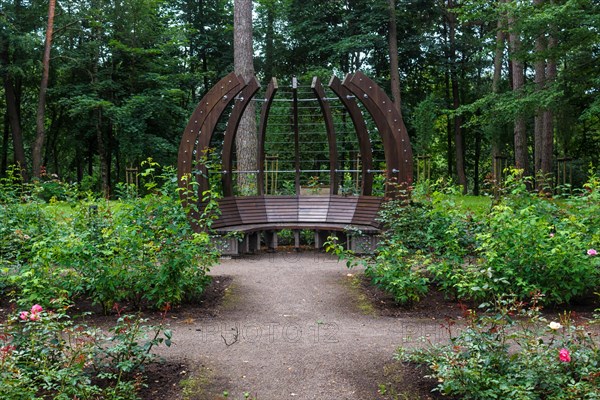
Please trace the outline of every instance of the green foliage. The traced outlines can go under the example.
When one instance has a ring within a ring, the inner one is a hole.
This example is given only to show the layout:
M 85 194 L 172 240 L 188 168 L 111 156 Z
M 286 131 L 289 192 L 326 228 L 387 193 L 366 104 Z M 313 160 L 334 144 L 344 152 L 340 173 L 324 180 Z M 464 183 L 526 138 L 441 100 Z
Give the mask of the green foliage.
M 555 199 L 527 191 L 527 182 L 522 179 L 518 170 L 508 177 L 503 197 L 486 213 L 469 211 L 458 205 L 464 203 L 452 189 L 429 186 L 428 182 L 418 184 L 411 199 L 388 201 L 379 213 L 384 228 L 375 255 L 370 258 L 358 258 L 332 241 L 326 249 L 348 260 L 348 265 L 363 264 L 375 284 L 394 295 L 398 303 L 416 302 L 427 290 L 428 282 L 433 282 L 439 289 L 457 298 L 482 302 L 510 293 L 523 301 L 540 294 L 543 303 L 563 304 L 590 293 L 600 284 L 600 258 L 596 255 L 600 244 L 600 180 L 593 173 L 583 190 L 565 199 Z
M 377 255 L 372 263 L 367 264 L 365 271 L 366 275 L 371 278 L 374 284 L 393 295 L 396 302 L 400 304 L 411 304 L 418 301 L 427 293 L 429 279 L 424 276 L 419 257 L 406 258 L 406 251 L 401 243 L 390 240 L 385 240 L 377 250 Z
M 158 309 L 169 303 L 176 304 L 197 297 L 209 282 L 208 269 L 216 260 L 218 254 L 211 244 L 209 231 L 193 232 L 175 189 L 176 179 L 173 168 L 160 168 L 154 162 L 144 172 L 148 194 L 142 198 L 131 198 L 117 202 L 78 201 L 65 209 L 58 205 L 49 206 L 36 203 L 0 205 L 0 215 L 6 223 L 0 225 L 2 236 L 0 240 L 0 265 L 3 269 L 2 285 L 6 290 L 10 288 L 21 304 L 39 303 L 47 306 L 50 299 L 66 296 L 87 296 L 107 310 L 117 302 L 127 301 L 138 307 L 145 303 Z M 208 224 L 213 217 L 210 211 L 200 220 L 200 224 Z M 215 208 L 214 200 L 208 199 L 208 211 Z
M 455 336 L 450 336 L 450 343 L 417 350 L 399 349 L 397 356 L 401 360 L 426 364 L 430 370 L 430 376 L 438 381 L 437 390 L 444 395 L 467 399 L 583 399 L 597 399 L 600 395 L 600 350 L 592 337 L 587 324 L 576 324 L 568 314 L 560 316 L 560 320 L 549 323 L 540 313 L 535 304 L 529 309 L 522 308 L 522 303 L 504 300 L 495 305 L 495 314 L 478 316 L 473 313 L 469 314 L 468 325 Z M 447 330 L 452 333 L 450 324 Z
M 508 178 L 508 193 L 484 218 L 474 236 L 476 246 L 459 258 L 450 259 L 445 257 L 439 262 L 434 262 L 429 268 L 444 289 L 449 290 L 459 297 L 483 301 L 507 293 L 515 294 L 519 299 L 526 299 L 537 293 L 543 293 L 545 303 L 567 303 L 574 297 L 584 295 L 599 284 L 598 262 L 595 257 L 588 255 L 587 251 L 597 245 L 597 202 L 587 198 L 599 196 L 597 186 L 585 194 L 572 198 L 577 207 L 530 193 L 517 173 Z
M 145 365 L 157 358 L 150 352 L 153 347 L 162 343 L 169 346 L 171 334 L 163 325 L 145 326 L 146 321 L 131 315 L 119 318 L 114 327 L 106 334 L 99 329 L 89 327 L 83 323 L 76 323 L 66 314 L 67 306 L 60 306 L 52 312 L 36 304 L 28 311 L 22 311 L 12 316 L 0 326 L 0 383 L 3 399 L 12 400 L 25 399 L 137 399 L 137 391 L 143 383 L 140 373 Z

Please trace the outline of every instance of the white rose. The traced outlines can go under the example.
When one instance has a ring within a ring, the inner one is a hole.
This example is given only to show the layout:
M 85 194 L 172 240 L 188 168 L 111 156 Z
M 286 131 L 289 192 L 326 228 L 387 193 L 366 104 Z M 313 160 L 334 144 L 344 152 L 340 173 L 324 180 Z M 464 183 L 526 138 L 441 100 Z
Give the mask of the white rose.
M 557 330 L 563 327 L 562 326 L 560 323 L 556 322 L 552 321 L 554 322 L 550 322 L 550 325 L 549 323 L 548 327 L 553 330 Z

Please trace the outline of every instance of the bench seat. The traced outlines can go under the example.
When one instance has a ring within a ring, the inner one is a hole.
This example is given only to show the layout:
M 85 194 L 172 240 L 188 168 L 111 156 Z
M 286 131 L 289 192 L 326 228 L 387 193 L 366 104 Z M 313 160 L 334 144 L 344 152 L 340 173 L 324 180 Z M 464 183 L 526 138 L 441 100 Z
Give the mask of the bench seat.
M 218 234 L 224 235 L 234 232 L 243 234 L 244 240 L 248 241 L 249 235 L 264 232 L 274 232 L 284 229 L 289 229 L 294 231 L 309 230 L 315 231 L 315 243 L 318 248 L 322 241 L 318 236 L 321 232 L 340 231 L 359 231 L 364 235 L 376 235 L 380 230 L 380 224 L 377 220 L 378 213 L 383 202 L 383 198 L 372 196 L 347 196 L 331 195 L 327 196 L 303 195 L 301 196 L 264 196 L 226 197 L 219 200 L 219 207 L 221 214 L 212 226 Z M 273 242 L 276 247 L 276 235 Z M 295 239 L 298 247 L 299 239 Z

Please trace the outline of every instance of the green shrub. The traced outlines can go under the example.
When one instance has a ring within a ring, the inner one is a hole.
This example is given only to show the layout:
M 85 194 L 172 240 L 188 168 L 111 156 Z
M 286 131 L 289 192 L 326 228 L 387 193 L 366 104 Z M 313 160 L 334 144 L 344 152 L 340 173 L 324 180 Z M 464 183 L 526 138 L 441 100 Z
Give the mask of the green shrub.
M 443 394 L 464 399 L 574 399 L 600 399 L 600 350 L 585 325 L 575 325 L 566 314 L 560 317 L 560 321 L 547 322 L 535 307 L 526 310 L 512 302 L 500 302 L 495 308 L 497 314 L 478 316 L 471 314 L 468 326 L 463 329 L 446 344 L 415 350 L 399 349 L 396 357 L 401 360 L 426 364 L 430 370 L 430 376 L 439 382 L 436 389 Z
M 426 292 L 428 279 L 449 295 L 464 299 L 482 302 L 507 294 L 513 294 L 524 301 L 541 292 L 545 303 L 568 303 L 574 298 L 591 293 L 600 283 L 600 257 L 596 255 L 600 247 L 600 178 L 592 174 L 583 191 L 565 199 L 555 199 L 529 192 L 525 181 L 516 170 L 507 179 L 503 195 L 487 214 L 470 212 L 457 206 L 457 196 L 452 190 L 436 191 L 435 187 L 417 188 L 418 195 L 409 200 L 388 201 L 379 212 L 384 231 L 374 257 L 358 259 L 348 252 L 329 246 L 341 256 L 349 259 L 349 265 L 364 264 L 367 272 L 375 284 L 393 294 L 400 303 L 416 301 Z
M 598 196 L 596 189 L 570 200 L 575 206 L 551 198 L 541 197 L 526 190 L 524 181 L 514 174 L 509 181 L 510 193 L 501 200 L 483 220 L 474 235 L 476 246 L 469 256 L 456 259 L 446 258 L 432 263 L 429 269 L 442 288 L 461 298 L 483 301 L 506 294 L 514 294 L 521 299 L 527 299 L 537 293 L 543 293 L 545 303 L 568 303 L 573 297 L 585 295 L 599 284 L 598 258 L 588 255 L 588 250 L 594 247 L 597 242 L 598 202 L 589 201 L 588 197 Z
M 0 325 L 0 386 L 2 390 L 2 398 L 7 400 L 38 399 L 138 399 L 136 392 L 143 383 L 139 376 L 144 366 L 157 358 L 149 352 L 154 346 L 163 343 L 169 346 L 171 333 L 161 325 L 155 327 L 143 325 L 146 321 L 134 316 L 124 316 L 119 319 L 108 335 L 82 324 L 77 324 L 65 313 L 66 307 L 60 307 L 54 311 L 49 311 L 37 304 L 26 311 L 21 311 L 10 317 L 6 323 Z
M 132 198 L 118 202 L 98 202 L 80 201 L 65 209 L 56 205 L 42 205 L 37 203 L 0 205 L 0 214 L 8 223 L 0 225 L 0 230 L 3 234 L 0 240 L 1 264 L 4 273 L 0 287 L 11 287 L 20 304 L 39 303 L 47 307 L 49 299 L 62 297 L 87 296 L 107 310 L 116 302 L 128 301 L 139 307 L 143 302 L 159 309 L 167 303 L 176 304 L 198 296 L 209 282 L 208 269 L 216 260 L 218 255 L 210 240 L 209 231 L 193 232 L 175 189 L 176 181 L 173 169 L 163 168 L 162 186 L 153 186 L 151 192 L 142 198 Z M 210 211 L 199 223 L 208 225 L 213 217 Z M 208 198 L 209 210 L 217 204 Z

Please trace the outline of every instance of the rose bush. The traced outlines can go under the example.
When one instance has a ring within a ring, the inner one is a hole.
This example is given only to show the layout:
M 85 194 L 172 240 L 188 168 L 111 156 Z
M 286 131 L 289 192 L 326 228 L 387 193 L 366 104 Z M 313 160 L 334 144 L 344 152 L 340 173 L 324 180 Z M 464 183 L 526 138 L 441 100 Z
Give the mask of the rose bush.
M 143 367 L 157 358 L 149 352 L 153 347 L 162 343 L 170 345 L 171 332 L 163 325 L 145 326 L 146 321 L 134 316 L 124 316 L 119 318 L 111 332 L 107 333 L 73 320 L 67 315 L 65 306 L 52 310 L 46 310 L 35 304 L 30 310 L 17 312 L 4 323 L 0 324 L 0 378 L 1 396 L 3 400 L 42 399 L 138 399 L 136 393 L 143 383 Z
M 575 321 L 567 314 L 560 315 L 560 322 L 553 321 L 549 324 L 536 307 L 525 309 L 520 302 L 504 301 L 494 307 L 495 313 L 480 316 L 470 313 L 467 326 L 455 335 L 451 332 L 449 343 L 414 350 L 398 349 L 397 356 L 399 360 L 426 364 L 429 369 L 429 376 L 438 382 L 436 390 L 443 394 L 463 399 L 483 400 L 492 399 L 532 399 L 563 400 L 600 399 L 600 350 L 597 343 L 597 336 L 586 321 Z

